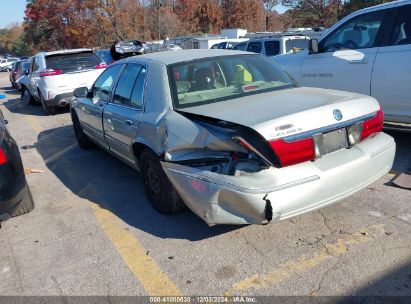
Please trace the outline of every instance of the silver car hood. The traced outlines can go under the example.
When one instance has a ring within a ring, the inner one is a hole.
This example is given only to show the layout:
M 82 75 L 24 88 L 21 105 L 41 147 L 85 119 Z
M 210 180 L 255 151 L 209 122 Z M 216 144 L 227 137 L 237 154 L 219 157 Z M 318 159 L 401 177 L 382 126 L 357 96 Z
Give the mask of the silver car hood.
M 274 139 L 280 137 L 296 134 L 350 120 L 369 114 L 378 110 L 379 106 L 378 102 L 373 98 L 368 96 L 352 93 L 340 91 L 322 89 L 301 87 L 276 91 L 248 96 L 199 106 L 183 108 L 179 111 L 213 118 L 246 126 L 255 130 L 267 139 Z M 338 122 L 332 113 L 336 109 L 340 110 L 344 116 Z

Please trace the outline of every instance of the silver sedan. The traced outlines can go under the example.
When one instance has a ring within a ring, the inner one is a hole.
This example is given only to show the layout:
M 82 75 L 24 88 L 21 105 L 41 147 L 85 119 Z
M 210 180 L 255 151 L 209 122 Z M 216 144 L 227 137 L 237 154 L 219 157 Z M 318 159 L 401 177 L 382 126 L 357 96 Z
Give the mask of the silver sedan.
M 377 101 L 373 97 L 338 91 L 299 87 L 291 78 L 268 59 L 258 54 L 223 50 L 190 50 L 177 52 L 164 52 L 134 57 L 119 61 L 108 67 L 96 81 L 91 90 L 84 88 L 76 89 L 71 111 L 75 134 L 80 146 L 84 148 L 99 146 L 141 172 L 146 194 L 155 209 L 162 213 L 174 213 L 187 206 L 210 225 L 221 224 L 261 224 L 298 215 L 336 202 L 371 184 L 390 170 L 395 155 L 395 141 L 382 131 L 383 113 Z

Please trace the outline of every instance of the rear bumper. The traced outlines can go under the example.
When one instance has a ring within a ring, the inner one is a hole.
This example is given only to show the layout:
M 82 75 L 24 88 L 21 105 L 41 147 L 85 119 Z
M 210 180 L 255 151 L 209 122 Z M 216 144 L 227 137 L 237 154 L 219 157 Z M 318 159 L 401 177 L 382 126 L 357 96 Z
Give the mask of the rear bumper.
M 308 162 L 280 169 L 272 168 L 253 174 L 238 177 L 222 175 L 189 167 L 163 162 L 162 165 L 167 175 L 182 198 L 190 209 L 210 225 L 221 224 L 264 224 L 271 216 L 273 220 L 284 219 L 311 211 L 334 203 L 364 188 L 387 173 L 392 167 L 395 154 L 395 143 L 392 137 L 383 133 L 379 133 L 374 138 L 370 138 L 352 148 L 336 152 L 314 162 Z
M 47 100 L 46 99 L 46 103 L 48 106 L 57 107 L 62 107 L 66 106 L 70 104 L 73 97 L 74 97 L 73 92 L 69 92 L 65 93 L 57 94 L 53 99 Z

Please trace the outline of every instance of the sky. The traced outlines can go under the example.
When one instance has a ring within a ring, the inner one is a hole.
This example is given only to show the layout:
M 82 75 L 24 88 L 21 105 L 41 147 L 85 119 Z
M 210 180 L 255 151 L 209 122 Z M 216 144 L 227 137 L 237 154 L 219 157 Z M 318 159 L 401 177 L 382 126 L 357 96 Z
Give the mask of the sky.
M 17 22 L 22 23 L 24 18 L 24 13 L 26 5 L 26 0 L 0 0 L 0 28 L 6 27 L 12 23 Z M 275 8 L 279 13 L 283 13 L 286 9 L 281 4 Z
M 24 17 L 24 13 L 26 5 L 26 0 L 0 0 L 0 28 L 3 28 L 9 25 L 14 22 L 19 22 L 19 23 L 23 22 Z

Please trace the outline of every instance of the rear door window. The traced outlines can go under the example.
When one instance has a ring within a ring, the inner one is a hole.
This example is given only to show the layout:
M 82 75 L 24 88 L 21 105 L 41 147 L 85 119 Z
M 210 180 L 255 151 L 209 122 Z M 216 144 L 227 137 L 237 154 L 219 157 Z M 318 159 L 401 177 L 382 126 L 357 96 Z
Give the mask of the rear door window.
M 91 52 L 85 52 L 81 53 L 60 54 L 52 55 L 46 57 L 46 68 L 48 69 L 59 70 L 63 73 L 78 72 L 85 70 L 95 69 L 96 66 L 100 64 L 102 60 L 98 56 Z
M 144 87 L 146 75 L 146 68 L 142 67 L 139 74 L 134 86 L 131 98 L 131 106 L 132 106 L 136 108 L 141 109 L 143 105 L 144 95 Z
M 117 104 L 128 105 L 130 104 L 131 95 L 133 90 L 134 85 L 141 69 L 141 66 L 136 64 L 128 64 L 125 68 L 120 76 L 114 95 L 113 102 Z
M 266 56 L 273 56 L 278 55 L 280 50 L 279 51 L 280 47 L 279 41 L 265 41 L 264 44 Z

